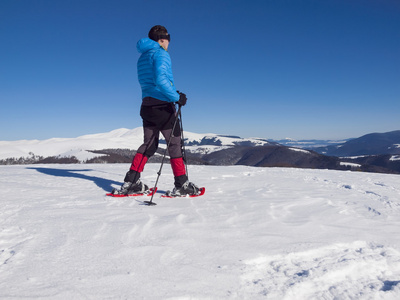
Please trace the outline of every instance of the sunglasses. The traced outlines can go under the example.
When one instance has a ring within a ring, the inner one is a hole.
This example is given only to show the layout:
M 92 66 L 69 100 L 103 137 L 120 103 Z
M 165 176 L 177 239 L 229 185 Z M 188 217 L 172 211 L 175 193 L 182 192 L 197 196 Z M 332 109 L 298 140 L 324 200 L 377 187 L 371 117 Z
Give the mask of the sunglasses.
M 169 41 L 170 43 L 170 34 L 169 33 L 166 35 L 158 35 L 158 39 L 165 39 Z

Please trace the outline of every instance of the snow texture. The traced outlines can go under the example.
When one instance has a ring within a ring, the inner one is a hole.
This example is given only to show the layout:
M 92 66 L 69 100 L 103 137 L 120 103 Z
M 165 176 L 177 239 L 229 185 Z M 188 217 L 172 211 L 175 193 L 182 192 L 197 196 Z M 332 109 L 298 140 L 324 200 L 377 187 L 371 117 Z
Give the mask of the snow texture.
M 106 197 L 105 193 L 120 185 L 128 166 L 124 164 L 95 164 L 91 165 L 52 165 L 0 166 L 0 299 L 309 299 L 400 299 L 400 199 L 399 176 L 395 175 L 337 171 L 236 166 L 189 166 L 189 174 L 193 182 L 206 188 L 206 194 L 198 198 L 161 199 L 159 193 L 153 199 L 158 205 L 149 207 L 142 204 L 148 197 L 116 198 Z M 170 168 L 166 164 L 158 186 L 160 192 L 172 188 L 173 177 Z M 142 177 L 144 182 L 150 185 L 155 183 L 159 164 L 148 164 Z

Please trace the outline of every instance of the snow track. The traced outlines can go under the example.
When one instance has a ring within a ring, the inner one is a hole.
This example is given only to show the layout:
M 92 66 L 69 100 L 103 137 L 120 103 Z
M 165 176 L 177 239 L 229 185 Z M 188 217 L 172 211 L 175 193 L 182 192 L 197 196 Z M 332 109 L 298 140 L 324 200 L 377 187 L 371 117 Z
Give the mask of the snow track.
M 120 185 L 128 165 L 33 165 L 29 166 L 0 166 L 0 187 L 2 191 L 0 206 L 0 299 L 38 298 L 43 299 L 400 299 L 400 201 L 399 176 L 354 172 L 275 168 L 196 166 L 189 166 L 189 174 L 193 182 L 206 188 L 206 194 L 198 198 L 161 198 L 158 192 L 153 199 L 158 205 L 153 207 L 143 206 L 146 197 L 120 198 L 105 197 L 105 193 Z M 159 165 L 148 164 L 141 179 L 150 186 L 155 182 Z M 173 188 L 171 170 L 166 166 L 159 182 L 159 192 Z
M 244 295 L 248 296 L 252 295 L 256 298 L 262 295 L 269 299 L 394 299 L 400 292 L 400 280 L 387 280 L 393 278 L 399 279 L 400 271 L 400 253 L 396 250 L 379 245 L 369 244 L 365 242 L 356 242 L 347 244 L 335 244 L 302 252 L 271 256 L 264 256 L 247 262 L 246 273 L 242 276 L 244 283 Z

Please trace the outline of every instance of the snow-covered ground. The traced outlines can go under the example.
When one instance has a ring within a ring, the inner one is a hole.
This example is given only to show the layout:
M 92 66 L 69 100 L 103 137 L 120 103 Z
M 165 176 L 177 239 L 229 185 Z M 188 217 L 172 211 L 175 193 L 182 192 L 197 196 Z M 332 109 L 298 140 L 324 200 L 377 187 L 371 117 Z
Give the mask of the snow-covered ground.
M 109 198 L 104 194 L 120 184 L 129 165 L 52 165 L 0 166 L 0 299 L 289 299 L 400 299 L 400 193 L 399 176 L 369 173 L 279 168 L 260 168 L 241 166 L 189 166 L 190 179 L 207 190 L 203 197 L 171 199 L 154 197 L 157 206 L 147 207 L 141 202 L 149 197 L 121 198 Z M 169 165 L 165 165 L 159 183 L 160 192 L 172 188 L 172 176 Z M 148 164 L 143 175 L 143 180 L 150 185 L 155 183 L 159 164 Z

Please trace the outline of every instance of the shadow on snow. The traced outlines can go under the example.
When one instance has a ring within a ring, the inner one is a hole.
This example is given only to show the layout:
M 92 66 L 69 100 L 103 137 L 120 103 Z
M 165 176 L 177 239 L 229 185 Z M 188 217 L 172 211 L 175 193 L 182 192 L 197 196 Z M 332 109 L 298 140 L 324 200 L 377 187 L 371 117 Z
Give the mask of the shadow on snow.
M 82 179 L 91 181 L 104 190 L 104 191 L 109 192 L 113 189 L 112 184 L 121 185 L 121 182 L 119 182 L 94 176 L 90 176 L 82 174 L 76 172 L 85 172 L 94 171 L 91 169 L 76 169 L 78 170 L 64 169 L 45 168 L 41 167 L 30 167 L 26 169 L 32 169 L 44 174 L 53 176 L 62 177 L 70 177 Z

